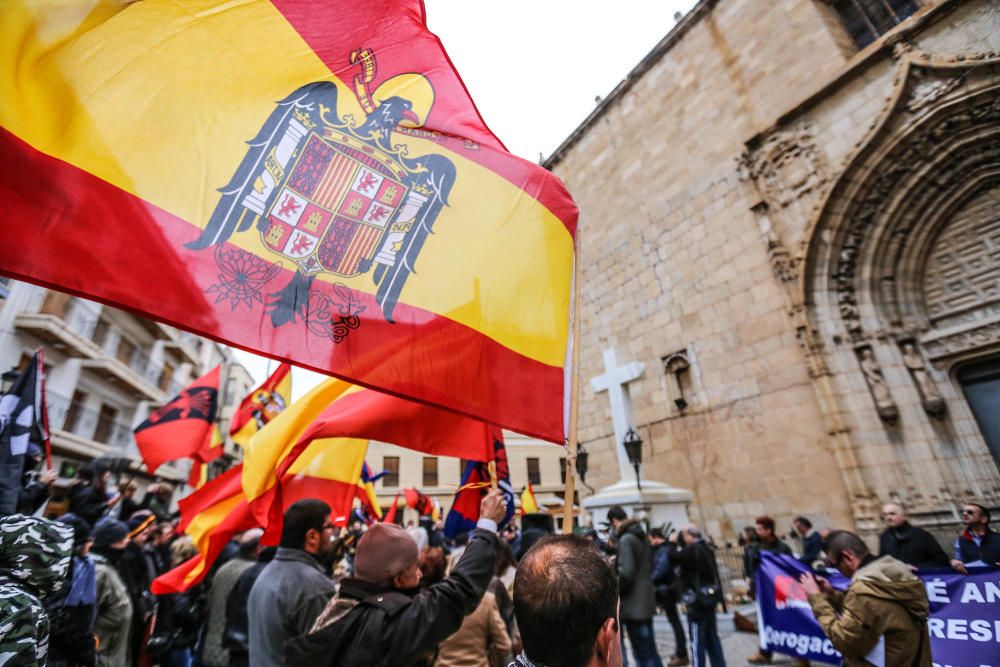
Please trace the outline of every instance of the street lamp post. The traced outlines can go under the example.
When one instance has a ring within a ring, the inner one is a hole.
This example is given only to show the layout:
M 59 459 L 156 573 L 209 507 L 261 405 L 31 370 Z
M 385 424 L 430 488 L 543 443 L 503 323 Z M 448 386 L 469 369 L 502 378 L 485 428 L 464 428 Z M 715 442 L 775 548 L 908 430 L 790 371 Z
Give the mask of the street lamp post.
M 640 468 L 642 461 L 642 446 L 643 442 L 634 429 L 630 427 L 624 437 L 623 444 L 629 461 L 635 470 L 637 487 L 641 493 Z

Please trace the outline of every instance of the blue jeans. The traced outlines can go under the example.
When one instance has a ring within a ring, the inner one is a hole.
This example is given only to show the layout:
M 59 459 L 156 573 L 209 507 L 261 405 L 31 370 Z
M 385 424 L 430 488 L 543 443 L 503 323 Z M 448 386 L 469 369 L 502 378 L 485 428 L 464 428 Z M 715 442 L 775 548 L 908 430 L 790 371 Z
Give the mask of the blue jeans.
M 725 667 L 725 661 L 722 646 L 718 633 L 716 617 L 714 613 L 695 616 L 688 615 L 689 629 L 691 644 L 691 655 L 694 667 L 704 667 L 706 663 L 706 653 L 713 667 Z
M 635 659 L 638 667 L 663 667 L 655 642 L 652 619 L 643 621 L 624 622 Z

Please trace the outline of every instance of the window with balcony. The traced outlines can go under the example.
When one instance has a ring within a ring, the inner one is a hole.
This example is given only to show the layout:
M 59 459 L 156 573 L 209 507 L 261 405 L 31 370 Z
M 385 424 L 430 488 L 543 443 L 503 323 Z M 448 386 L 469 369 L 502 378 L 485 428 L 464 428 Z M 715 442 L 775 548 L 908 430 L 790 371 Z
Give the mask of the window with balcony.
M 110 441 L 115 423 L 118 415 L 118 410 L 112 406 L 106 405 L 102 405 L 99 414 L 96 429 L 93 438 L 96 441 L 111 445 Z
M 79 426 L 87 395 L 83 392 L 76 390 L 73 394 L 72 398 L 67 407 L 62 426 L 62 430 L 70 432 L 75 432 Z
M 121 338 L 119 342 L 116 354 L 117 359 L 127 365 L 131 365 L 137 353 L 137 346 L 129 340 L 125 338 Z
M 51 290 L 46 293 L 40 312 L 44 314 L 53 315 L 64 320 L 67 314 L 72 297 L 67 294 Z
M 527 470 L 528 482 L 534 485 L 541 485 L 540 464 L 539 459 L 534 457 L 529 457 L 527 460 Z
M 99 347 L 103 348 L 107 340 L 107 336 L 110 330 L 110 323 L 103 318 L 99 318 L 95 326 L 92 336 L 92 341 Z
M 399 487 L 399 467 L 400 461 L 399 457 L 391 456 L 387 456 L 383 458 L 383 470 L 387 474 L 381 478 L 381 483 L 383 488 L 390 487 Z
M 438 457 L 423 457 L 423 468 L 422 483 L 423 487 L 434 487 L 438 486 Z
M 841 22 L 858 48 L 864 48 L 916 12 L 920 5 L 919 0 L 826 0 L 838 16 Z
M 174 370 L 171 364 L 164 362 L 162 369 L 161 368 L 158 385 L 161 391 L 168 392 L 171 386 Z

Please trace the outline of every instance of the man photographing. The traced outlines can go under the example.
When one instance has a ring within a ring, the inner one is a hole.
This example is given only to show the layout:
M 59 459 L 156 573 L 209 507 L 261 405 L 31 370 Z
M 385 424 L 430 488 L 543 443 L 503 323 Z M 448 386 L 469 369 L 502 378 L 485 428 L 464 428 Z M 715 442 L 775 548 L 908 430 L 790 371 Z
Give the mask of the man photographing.
M 833 590 L 824 579 L 817 580 L 811 573 L 803 574 L 800 580 L 816 619 L 835 648 L 842 653 L 845 667 L 863 667 L 872 663 L 913 667 L 931 667 L 930 641 L 927 626 L 929 605 L 924 586 L 906 564 L 890 556 L 875 558 L 857 535 L 847 531 L 836 531 L 827 538 L 828 563 L 852 581 L 844 595 Z
M 355 577 L 342 579 L 338 594 L 328 602 L 310 629 L 285 644 L 285 667 L 388 665 L 395 667 L 422 667 L 433 663 L 438 645 L 461 627 L 464 618 L 477 608 L 494 574 L 498 546 L 497 525 L 506 516 L 506 502 L 501 492 L 495 489 L 482 498 L 480 509 L 480 518 L 463 555 L 447 578 L 421 591 L 418 546 L 406 530 L 394 524 L 375 523 L 358 542 L 355 558 Z

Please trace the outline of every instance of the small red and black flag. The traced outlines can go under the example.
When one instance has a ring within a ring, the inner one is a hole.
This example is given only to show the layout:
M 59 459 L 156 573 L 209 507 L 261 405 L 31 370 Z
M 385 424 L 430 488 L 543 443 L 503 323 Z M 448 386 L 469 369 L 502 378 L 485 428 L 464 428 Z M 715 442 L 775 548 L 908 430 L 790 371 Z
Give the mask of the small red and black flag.
M 193 382 L 136 428 L 134 432 L 137 445 L 149 472 L 154 473 L 163 463 L 183 458 L 191 458 L 204 464 L 222 454 L 221 443 L 217 435 L 217 419 L 219 398 L 220 366 Z

